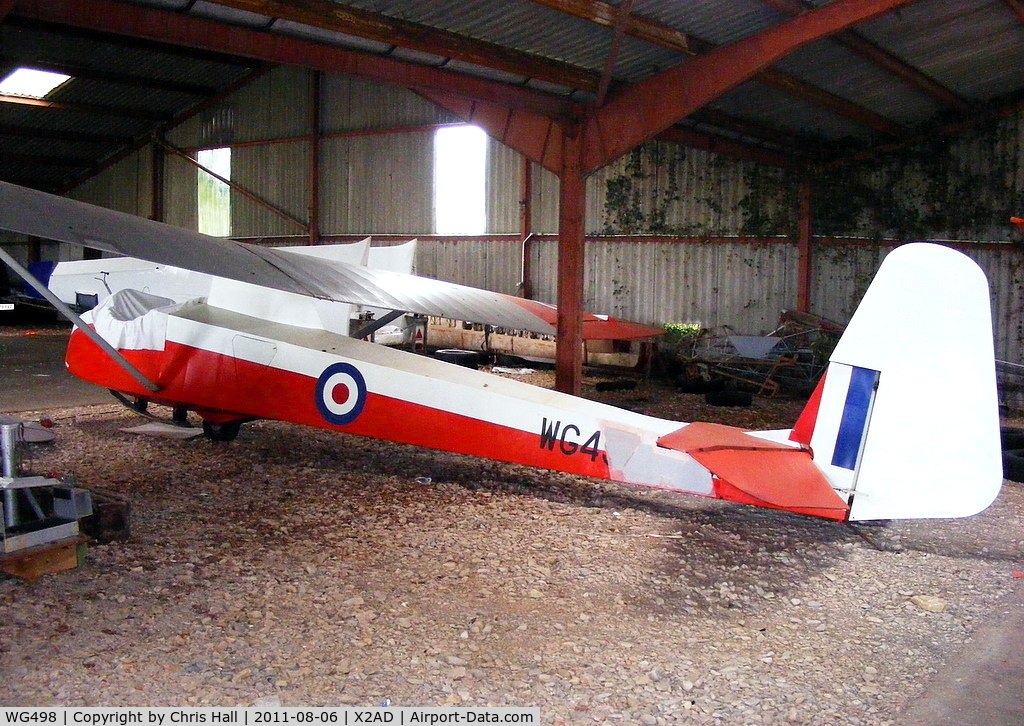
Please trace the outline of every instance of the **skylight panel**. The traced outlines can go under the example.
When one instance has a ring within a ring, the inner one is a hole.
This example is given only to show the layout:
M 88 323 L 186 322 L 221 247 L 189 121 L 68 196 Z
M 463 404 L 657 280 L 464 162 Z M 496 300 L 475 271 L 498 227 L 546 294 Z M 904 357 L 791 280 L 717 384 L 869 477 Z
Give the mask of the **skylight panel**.
M 42 99 L 59 86 L 69 80 L 71 76 L 59 73 L 23 67 L 17 69 L 5 77 L 0 83 L 0 94 Z

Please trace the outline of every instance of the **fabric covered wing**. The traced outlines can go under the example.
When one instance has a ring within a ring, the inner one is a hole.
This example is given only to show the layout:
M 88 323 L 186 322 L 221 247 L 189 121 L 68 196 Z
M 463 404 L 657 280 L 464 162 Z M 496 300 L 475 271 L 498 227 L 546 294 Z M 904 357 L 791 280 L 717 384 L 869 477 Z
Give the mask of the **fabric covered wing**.
M 659 439 L 660 446 L 686 453 L 708 469 L 715 477 L 715 493 L 723 499 L 840 520 L 846 519 L 849 507 L 836 493 L 814 463 L 808 450 L 770 441 L 751 435 L 739 429 L 718 424 L 692 423 Z
M 322 299 L 482 323 L 551 335 L 556 330 L 547 319 L 551 309 L 538 302 L 421 277 L 382 271 L 209 236 L 138 217 L 7 183 L 0 181 L 0 229 L 98 249 L 109 252 Z

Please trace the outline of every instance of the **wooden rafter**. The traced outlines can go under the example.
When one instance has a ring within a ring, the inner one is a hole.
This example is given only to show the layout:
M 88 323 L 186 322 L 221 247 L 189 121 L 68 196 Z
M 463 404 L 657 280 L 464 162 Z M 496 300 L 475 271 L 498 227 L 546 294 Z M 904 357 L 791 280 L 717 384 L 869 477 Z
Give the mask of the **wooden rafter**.
M 543 81 L 568 88 L 597 92 L 601 74 L 566 63 L 450 32 L 325 0 L 211 0 L 216 4 L 376 41 L 384 44 L 402 47 Z
M 624 0 L 618 12 L 618 18 L 613 27 L 613 36 L 606 59 L 605 64 L 600 80 L 594 105 L 599 106 L 603 105 L 610 87 L 624 34 L 625 28 L 629 21 L 632 11 L 633 0 Z
M 118 145 L 129 144 L 134 140 L 130 137 L 113 134 L 106 134 L 83 131 L 49 130 L 44 128 L 23 126 L 8 124 L 0 124 L 0 135 L 27 138 L 57 140 L 85 143 Z
M 680 126 L 674 126 L 656 135 L 656 140 L 681 144 L 732 158 L 752 161 L 759 164 L 800 171 L 807 170 L 807 163 L 794 158 L 790 155 L 744 144 L 719 136 Z
M 224 53 L 269 63 L 302 67 L 415 89 L 434 89 L 555 116 L 570 114 L 572 105 L 564 99 L 530 89 L 370 54 L 249 28 L 234 26 L 165 10 L 107 0 L 18 0 L 13 12 L 28 18 L 201 50 Z
M 820 141 L 811 140 L 800 134 L 758 123 L 749 119 L 738 117 L 710 107 L 705 107 L 689 115 L 688 120 L 752 139 L 763 141 L 789 153 L 798 158 L 803 157 L 824 155 L 828 150 Z
M 904 130 L 900 125 L 873 111 L 782 71 L 768 67 L 754 75 L 753 80 L 814 105 L 878 132 L 893 136 L 899 136 Z M 719 46 L 704 39 L 675 29 L 669 26 L 633 13 L 624 19 L 624 34 L 648 43 L 690 56 L 707 54 Z M 529 0 L 532 2 L 612 29 L 623 17 L 620 8 L 598 0 Z
M 27 64 L 36 69 L 66 74 L 75 78 L 100 81 L 196 96 L 209 96 L 216 93 L 216 89 L 209 86 L 161 79 L 129 73 L 103 71 L 83 65 L 62 63 L 33 58 L 22 59 L 13 54 L 0 54 L 0 65 L 8 64 L 19 65 Z
M 63 43 L 67 38 L 108 45 L 112 42 L 111 33 L 120 23 L 109 29 L 98 23 L 83 25 L 56 22 L 43 15 L 36 18 L 32 17 L 32 4 L 41 5 L 45 3 L 27 3 L 22 0 L 14 0 L 12 11 L 4 21 L 4 26 L 52 35 L 55 43 Z M 123 50 L 134 50 L 219 64 L 238 68 L 251 69 L 259 65 L 254 60 L 212 49 L 204 49 L 171 43 L 164 43 L 119 32 L 116 42 L 117 48 Z M 100 6 L 100 11 L 115 10 L 132 7 L 123 3 L 115 2 Z M 68 11 L 73 14 L 86 15 L 85 3 L 74 3 Z M 179 16 L 170 14 L 171 19 Z
M 677 121 L 714 100 L 798 48 L 899 7 L 910 4 L 916 0 L 835 0 L 833 2 L 679 65 L 623 91 L 587 118 L 584 171 L 592 172 L 673 125 Z
M 883 69 L 903 82 L 927 95 L 935 102 L 962 112 L 968 111 L 971 107 L 970 103 L 934 79 L 868 39 L 854 30 L 845 30 L 834 35 L 833 39 L 872 64 Z M 804 0 L 760 0 L 774 9 L 792 17 L 800 15 L 813 7 Z M 1007 0 L 1014 3 L 1018 0 Z
M 1017 18 L 1019 22 L 1024 23 L 1024 0 L 1004 0 L 1004 2 Z
M 116 117 L 129 118 L 157 122 L 165 122 L 172 118 L 170 114 L 149 109 L 127 107 L 104 104 L 69 103 L 46 99 L 40 99 L 17 96 L 0 95 L 0 103 L 60 111 L 70 111 Z
M 702 52 L 699 47 L 703 42 L 684 32 L 662 23 L 631 13 L 623 13 L 620 7 L 596 0 L 529 0 L 534 3 L 602 26 L 615 29 L 621 22 L 625 34 L 640 40 L 672 50 L 692 55 Z

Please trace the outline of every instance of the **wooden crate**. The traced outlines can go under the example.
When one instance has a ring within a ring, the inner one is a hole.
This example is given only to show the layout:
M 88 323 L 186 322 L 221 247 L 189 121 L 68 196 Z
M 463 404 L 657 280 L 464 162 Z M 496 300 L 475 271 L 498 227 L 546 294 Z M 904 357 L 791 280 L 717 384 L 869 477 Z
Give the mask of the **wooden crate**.
M 44 575 L 76 568 L 84 563 L 87 537 L 76 535 L 76 536 L 0 555 L 0 570 L 9 574 L 31 582 Z

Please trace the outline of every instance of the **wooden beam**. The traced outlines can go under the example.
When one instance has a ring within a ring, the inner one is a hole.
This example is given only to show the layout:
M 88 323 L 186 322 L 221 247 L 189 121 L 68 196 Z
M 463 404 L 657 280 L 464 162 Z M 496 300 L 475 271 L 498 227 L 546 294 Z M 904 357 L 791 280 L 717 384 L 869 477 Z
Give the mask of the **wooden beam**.
M 594 71 L 488 42 L 327 0 L 210 0 L 215 4 L 368 39 L 389 45 L 402 47 L 544 81 L 569 88 L 596 92 L 600 78 Z
M 775 68 L 765 68 L 754 76 L 755 81 L 817 106 L 837 115 L 881 133 L 897 136 L 904 130 L 902 126 L 873 111 Z M 637 39 L 690 56 L 696 56 L 709 53 L 718 46 L 705 39 L 679 31 L 667 25 L 632 13 L 625 21 L 625 33 Z M 612 29 L 622 16 L 620 8 L 598 0 L 530 0 L 535 3 Z
M 802 170 L 806 169 L 809 162 L 778 152 L 752 145 L 748 145 L 719 136 L 680 126 L 674 126 L 656 135 L 655 140 L 681 144 L 694 148 L 701 149 L 724 157 L 747 160 L 766 165 L 785 169 Z
M 1024 23 L 1024 0 L 1004 0 L 1004 2 L 1012 13 L 1016 16 L 1019 22 Z
M 618 18 L 613 27 L 613 35 L 598 88 L 594 105 L 599 107 L 604 104 L 613 76 L 619 53 L 626 25 L 628 24 L 632 10 L 633 0 L 623 0 L 618 13 Z
M 252 69 L 260 65 L 248 59 L 213 50 L 193 48 L 135 37 L 128 35 L 121 35 L 115 39 L 103 29 L 102 24 L 93 22 L 88 26 L 77 26 L 55 22 L 44 17 L 34 18 L 27 14 L 20 14 L 25 10 L 23 0 L 15 0 L 13 11 L 4 21 L 4 25 L 52 36 L 52 43 L 61 44 L 69 40 L 82 40 L 101 45 L 112 51 L 137 50 L 144 52 L 215 63 L 231 67 Z
M 108 0 L 17 0 L 14 13 L 37 20 L 214 52 L 219 52 L 270 63 L 307 68 L 415 89 L 435 89 L 505 105 L 530 109 L 555 116 L 566 113 L 570 103 L 564 99 L 534 90 L 449 71 L 250 28 L 229 25 L 165 10 Z
M 935 102 L 962 112 L 968 111 L 971 107 L 970 103 L 956 94 L 933 78 L 884 49 L 854 30 L 845 30 L 834 35 L 832 40 L 844 46 L 870 63 L 888 72 L 903 82 L 928 96 Z M 760 0 L 782 13 L 795 17 L 813 8 L 804 0 Z
M 797 49 L 822 38 L 917 0 L 835 0 L 833 2 L 679 65 L 623 91 L 589 117 L 585 128 L 584 173 L 589 173 L 603 166 L 749 79 L 762 70 Z
M 694 47 L 694 37 L 665 24 L 637 15 L 622 12 L 619 7 L 597 0 L 529 0 L 534 3 L 602 26 L 614 29 L 624 18 L 623 29 L 627 35 L 655 45 L 695 56 L 700 51 Z
M 13 136 L 24 138 L 46 139 L 88 143 L 119 145 L 132 143 L 133 139 L 127 136 L 79 131 L 69 131 L 63 130 L 59 131 L 33 127 L 7 124 L 0 124 L 0 135 Z
M 784 153 L 792 153 L 794 157 L 824 155 L 831 147 L 826 146 L 820 139 L 799 134 L 787 130 L 767 126 L 743 117 L 738 117 L 711 107 L 705 107 L 691 114 L 688 118 L 692 122 L 709 125 L 728 132 L 765 142 L 779 149 Z
M 180 82 L 127 73 L 102 71 L 85 66 L 45 60 L 33 57 L 24 59 L 5 54 L 0 57 L 0 64 L 26 65 L 35 69 L 65 74 L 77 79 L 93 80 L 204 97 L 213 95 L 218 91 L 214 87 L 190 83 Z
M 0 95 L 0 103 L 59 111 L 72 111 L 97 115 L 110 116 L 158 122 L 167 122 L 172 118 L 171 114 L 147 109 L 108 105 L 82 103 L 76 102 L 72 103 L 62 102 L 54 100 L 30 98 L 18 96 Z

